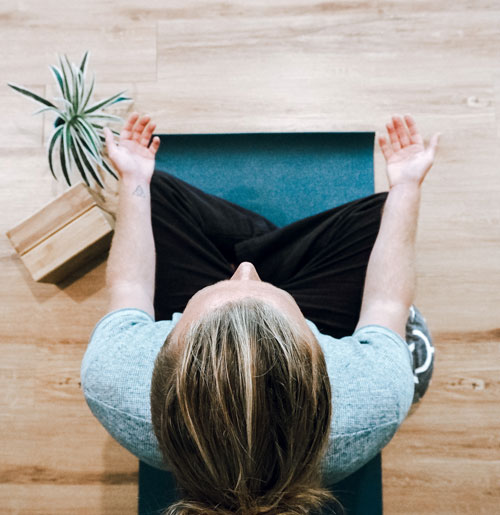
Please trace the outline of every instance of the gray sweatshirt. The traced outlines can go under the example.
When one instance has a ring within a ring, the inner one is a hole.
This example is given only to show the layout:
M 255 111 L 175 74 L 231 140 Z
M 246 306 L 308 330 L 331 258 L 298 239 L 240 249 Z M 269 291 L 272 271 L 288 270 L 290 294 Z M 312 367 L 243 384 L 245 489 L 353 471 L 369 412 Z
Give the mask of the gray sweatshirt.
M 411 353 L 406 342 L 394 331 L 378 325 L 371 325 L 360 328 L 353 335 L 337 339 L 319 332 L 315 324 L 307 320 L 324 353 L 332 390 L 332 417 L 329 446 L 322 463 L 322 472 L 326 484 L 332 484 L 351 474 L 373 458 L 391 439 L 407 415 L 412 403 L 414 388 Z M 183 314 L 175 312 L 171 320 L 155 322 L 149 314 L 136 308 L 124 308 L 112 312 L 103 317 L 94 328 L 81 367 L 82 390 L 90 410 L 113 438 L 138 458 L 151 466 L 166 470 L 152 427 L 150 408 L 150 390 L 154 361 L 168 334 Z

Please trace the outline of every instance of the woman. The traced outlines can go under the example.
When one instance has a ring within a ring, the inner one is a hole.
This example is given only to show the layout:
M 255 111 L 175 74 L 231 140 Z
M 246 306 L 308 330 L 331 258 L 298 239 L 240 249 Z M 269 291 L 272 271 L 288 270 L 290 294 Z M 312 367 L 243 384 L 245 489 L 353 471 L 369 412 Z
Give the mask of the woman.
M 96 325 L 82 364 L 82 385 L 89 407 L 114 438 L 148 464 L 173 470 L 183 498 L 167 510 L 170 514 L 219 513 L 308 513 L 333 498 L 325 486 L 348 476 L 376 455 L 390 440 L 412 407 L 426 391 L 432 371 L 433 348 L 423 318 L 412 304 L 414 293 L 414 246 L 421 185 L 433 162 L 439 138 L 436 134 L 426 148 L 411 116 L 395 118 L 386 126 L 391 140 L 378 139 L 387 164 L 390 191 L 365 197 L 280 228 L 255 213 L 205 193 L 168 174 L 153 170 L 159 137 L 151 139 L 155 125 L 133 113 L 121 134 L 119 146 L 114 144 L 110 131 L 106 132 L 107 150 L 121 177 L 117 222 L 106 273 L 111 311 Z

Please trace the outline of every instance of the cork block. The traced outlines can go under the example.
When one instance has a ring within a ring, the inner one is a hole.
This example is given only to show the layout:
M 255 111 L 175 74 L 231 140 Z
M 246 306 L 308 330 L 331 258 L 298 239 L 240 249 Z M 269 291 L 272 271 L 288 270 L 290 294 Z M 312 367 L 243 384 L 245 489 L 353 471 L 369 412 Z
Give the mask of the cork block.
M 100 207 L 95 193 L 82 182 L 74 186 L 8 231 L 7 235 L 12 245 L 35 281 L 56 283 L 65 278 L 89 260 L 109 249 L 114 228 L 114 218 Z

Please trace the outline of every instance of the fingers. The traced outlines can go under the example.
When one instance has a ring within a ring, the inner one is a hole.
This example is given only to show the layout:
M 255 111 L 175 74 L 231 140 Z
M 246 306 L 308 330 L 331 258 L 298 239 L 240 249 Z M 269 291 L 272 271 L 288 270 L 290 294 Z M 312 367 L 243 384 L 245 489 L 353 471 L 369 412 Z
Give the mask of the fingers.
M 132 112 L 134 113 L 131 113 L 125 125 L 120 134 L 120 140 L 127 139 L 131 139 L 132 134 L 134 125 L 137 120 L 138 120 L 139 116 L 140 115 L 136 112 Z
M 132 140 L 137 142 L 140 143 L 142 139 L 144 130 L 151 118 L 149 115 L 145 115 L 140 118 L 139 118 L 134 126 L 132 134 Z
M 157 136 L 155 136 L 149 148 L 152 152 L 155 155 L 160 145 L 160 138 Z
M 432 159 L 434 159 L 437 149 L 440 138 L 442 134 L 443 133 L 437 133 L 432 136 L 432 137 L 429 143 L 428 149 L 427 150 L 431 153 Z
M 401 117 L 393 114 L 391 122 L 385 124 L 386 126 L 390 141 L 390 145 L 386 143 L 385 137 L 379 138 L 379 143 L 386 158 L 396 152 L 397 152 L 403 148 L 413 144 L 418 144 L 423 145 L 423 140 L 416 126 L 415 121 L 411 115 L 407 114 L 404 118 L 408 127 L 408 131 Z
M 393 124 L 395 128 L 399 142 L 402 148 L 410 145 L 410 138 L 405 126 L 400 116 L 392 116 Z
M 120 140 L 127 139 L 138 142 L 142 146 L 152 148 L 154 141 L 155 143 L 154 153 L 159 147 L 160 139 L 155 137 L 150 147 L 150 141 L 153 133 L 156 127 L 156 123 L 151 122 L 151 117 L 148 115 L 143 115 L 141 118 L 138 113 L 134 112 L 129 117 L 124 128 L 120 134 Z
M 386 126 L 389 136 L 393 151 L 396 152 L 400 150 L 401 148 L 401 144 L 399 140 L 399 138 L 395 128 L 392 121 L 388 123 L 386 123 Z
M 386 139 L 383 137 L 379 137 L 378 141 L 385 159 L 388 160 L 394 153 L 391 147 L 388 143 Z
M 385 124 L 388 131 L 394 153 L 405 147 L 411 144 L 410 138 L 408 133 L 400 116 L 392 116 L 392 122 Z
M 414 120 L 412 116 L 408 114 L 409 115 L 405 115 L 405 120 L 408 126 L 409 131 L 410 135 L 410 139 L 412 144 L 416 144 L 423 145 L 423 139 L 420 134 L 416 126 L 415 120 Z
M 389 144 L 384 136 L 379 136 L 378 141 L 384 156 L 386 160 L 406 146 L 413 145 L 418 145 L 434 159 L 439 142 L 440 137 L 443 133 L 435 133 L 432 137 L 427 148 L 424 148 L 424 141 L 420 133 L 417 128 L 414 118 L 409 113 L 403 117 L 409 130 L 407 130 L 401 117 L 394 115 L 391 122 L 385 124 L 390 138 Z
M 145 127 L 141 136 L 140 137 L 140 144 L 146 147 L 150 144 L 151 137 L 156 127 L 156 123 L 151 122 L 150 121 L 146 127 Z
M 144 129 L 150 120 L 152 118 L 148 115 L 143 115 L 141 118 L 138 113 L 134 111 L 129 117 L 123 129 L 120 134 L 120 140 L 125 139 L 136 141 L 140 143 Z
M 115 145 L 113 136 L 111 131 L 108 127 L 104 127 L 104 131 L 106 147 L 109 156 L 111 157 L 115 149 L 116 145 Z

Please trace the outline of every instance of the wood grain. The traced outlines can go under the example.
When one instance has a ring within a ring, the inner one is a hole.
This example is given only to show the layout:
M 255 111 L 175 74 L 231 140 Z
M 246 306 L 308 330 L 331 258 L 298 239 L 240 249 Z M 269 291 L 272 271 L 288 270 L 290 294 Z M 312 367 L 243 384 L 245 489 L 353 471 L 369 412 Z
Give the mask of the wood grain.
M 46 282 L 58 282 L 65 278 L 89 260 L 109 250 L 114 226 L 114 219 L 99 207 L 95 205 L 79 216 L 21 256 L 22 261 L 30 272 L 34 280 Z
M 53 234 L 96 204 L 96 200 L 91 189 L 86 187 L 83 183 L 79 183 L 70 188 L 55 201 L 51 201 L 50 203 L 43 207 L 34 215 L 30 216 L 8 231 L 7 235 L 16 251 L 20 254 L 24 254 L 45 239 Z
M 96 100 L 125 89 L 135 102 L 121 106 L 121 116 L 133 109 L 153 116 L 159 133 L 275 132 L 288 131 L 384 131 L 391 114 L 412 112 L 426 140 L 436 131 L 444 132 L 436 161 L 424 184 L 417 242 L 418 289 L 415 302 L 427 319 L 437 347 L 435 377 L 421 406 L 408 418 L 383 453 L 385 514 L 495 514 L 500 506 L 500 321 L 500 171 L 500 7 L 492 0 L 396 1 L 234 0 L 230 1 L 152 0 L 145 6 L 136 0 L 71 2 L 51 0 L 6 0 L 0 11 L 0 75 L 5 83 L 0 94 L 0 171 L 1 175 L 0 261 L 2 274 L 0 336 L 0 430 L 1 434 L 0 507 L 5 514 L 134 514 L 137 510 L 137 460 L 112 440 L 89 412 L 79 386 L 80 364 L 90 333 L 106 308 L 105 255 L 93 260 L 59 285 L 34 283 L 5 237 L 4 232 L 64 191 L 65 184 L 52 180 L 44 148 L 55 119 L 49 114 L 30 116 L 39 106 L 4 86 L 11 81 L 52 98 L 56 93 L 48 67 L 61 52 L 77 62 L 88 48 L 91 52 L 89 71 L 96 74 Z M 375 147 L 375 190 L 387 190 L 383 156 Z M 108 202 L 116 202 L 116 184 L 109 182 Z
M 498 406 L 500 394 L 500 376 L 498 372 L 498 360 L 491 357 L 500 355 L 500 329 L 489 332 L 435 333 L 435 343 L 439 352 L 436 356 L 436 366 L 431 386 L 421 405 L 413 415 L 406 420 L 383 454 L 385 507 L 388 513 L 443 513 L 492 514 L 498 511 L 500 491 L 500 462 L 497 455 L 500 445 L 500 420 Z M 408 497 L 410 490 L 420 493 Z

